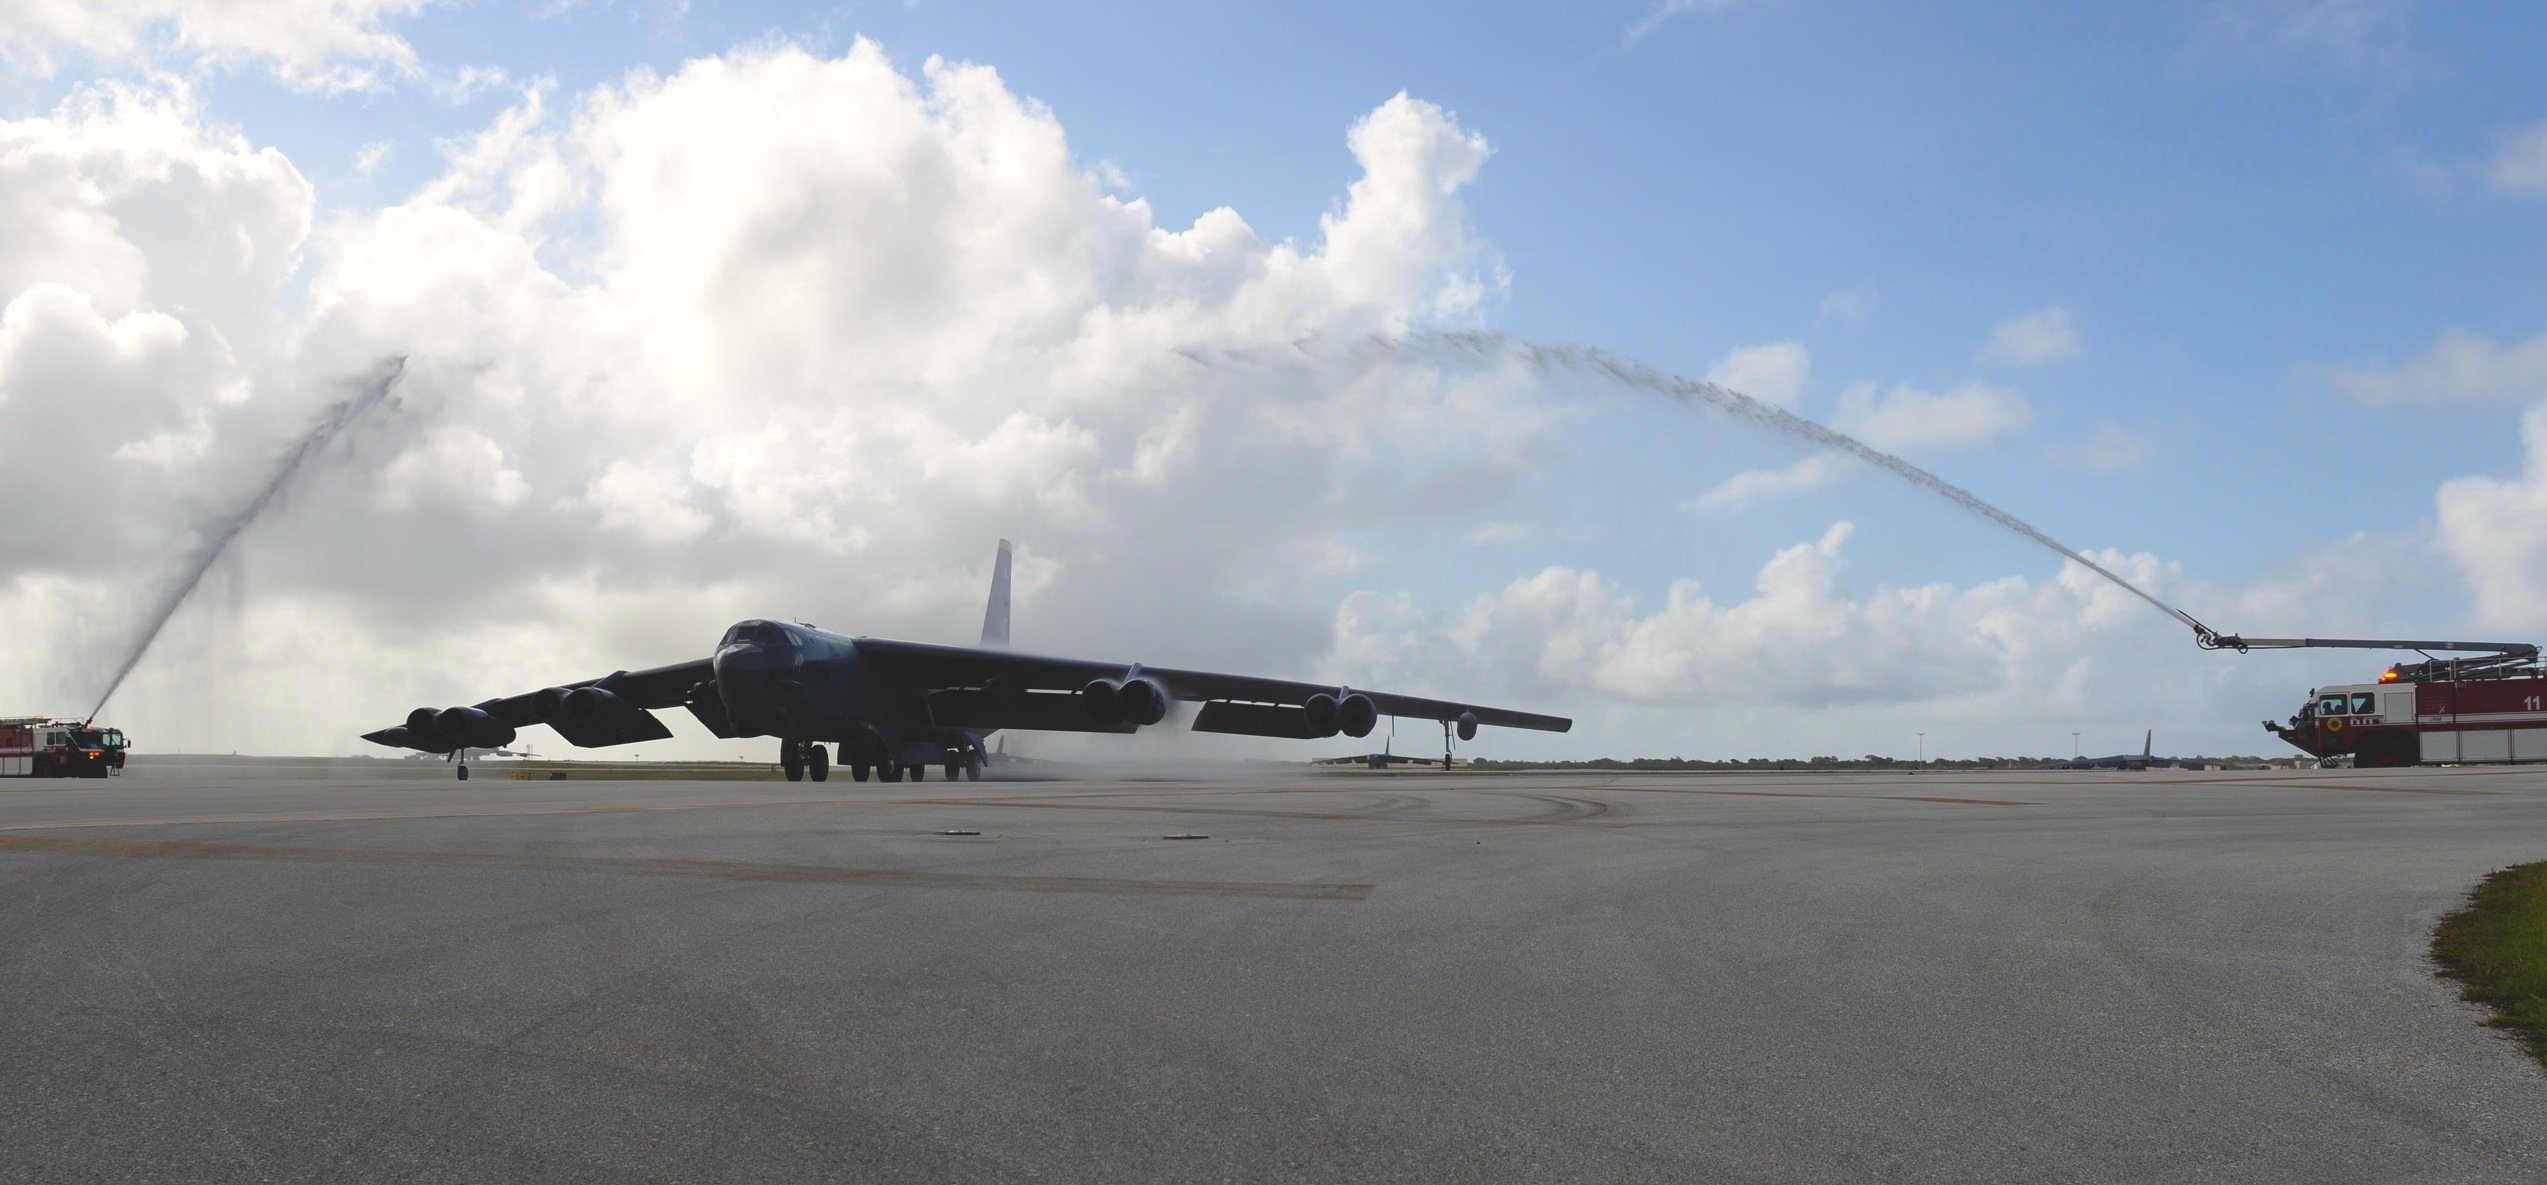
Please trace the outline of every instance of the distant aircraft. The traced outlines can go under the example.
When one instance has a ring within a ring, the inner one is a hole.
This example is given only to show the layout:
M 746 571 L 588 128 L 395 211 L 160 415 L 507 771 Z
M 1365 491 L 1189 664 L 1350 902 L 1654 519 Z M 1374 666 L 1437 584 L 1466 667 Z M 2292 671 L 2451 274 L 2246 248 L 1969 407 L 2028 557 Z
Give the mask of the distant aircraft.
M 2144 732 L 2144 750 L 2138 754 L 2121 754 L 2088 758 L 2078 758 L 2065 762 L 2056 762 L 2045 768 L 2081 770 L 2103 768 L 2130 770 L 2147 770 L 2151 764 L 2151 745 L 2155 730 Z
M 1010 544 L 1000 541 L 980 647 L 968 648 L 833 634 L 808 625 L 753 619 L 733 624 L 708 658 L 607 676 L 447 709 L 417 708 L 402 725 L 363 734 L 372 743 L 441 754 L 509 745 L 522 727 L 545 723 L 577 747 L 600 747 L 663 739 L 672 735 L 652 710 L 684 707 L 717 737 L 773 736 L 780 740 L 781 769 L 788 780 L 828 778 L 831 743 L 855 780 L 920 781 L 930 765 L 941 765 L 949 778 L 982 776 L 985 737 L 1002 729 L 1128 734 L 1165 720 L 1172 702 L 1196 702 L 1193 731 L 1303 739 L 1370 735 L 1382 716 L 1435 720 L 1466 741 L 1483 725 L 1565 732 L 1568 718 L 1330 685 L 1016 653 L 1009 650 Z

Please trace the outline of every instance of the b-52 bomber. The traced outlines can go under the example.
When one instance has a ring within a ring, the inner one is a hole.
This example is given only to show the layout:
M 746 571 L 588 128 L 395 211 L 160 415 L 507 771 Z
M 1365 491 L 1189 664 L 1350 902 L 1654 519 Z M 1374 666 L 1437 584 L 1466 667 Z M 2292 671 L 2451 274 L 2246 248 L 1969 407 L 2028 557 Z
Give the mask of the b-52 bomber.
M 670 738 L 655 710 L 684 707 L 717 738 L 776 737 L 786 779 L 827 780 L 831 745 L 857 781 L 919 781 L 934 764 L 949 778 L 983 776 L 986 736 L 1000 730 L 1127 733 L 1165 721 L 1174 702 L 1196 703 L 1192 731 L 1297 739 L 1370 735 L 1382 716 L 1433 720 L 1465 741 L 1485 725 L 1565 732 L 1570 719 L 1470 704 L 1304 682 L 1025 654 L 1008 650 L 1011 546 L 1000 542 L 980 647 L 963 647 L 840 635 L 806 625 L 753 618 L 732 625 L 708 658 L 586 680 L 465 706 L 413 710 L 404 724 L 364 734 L 364 739 L 387 746 L 453 755 L 510 745 L 520 729 L 543 723 L 578 747 L 604 747 Z

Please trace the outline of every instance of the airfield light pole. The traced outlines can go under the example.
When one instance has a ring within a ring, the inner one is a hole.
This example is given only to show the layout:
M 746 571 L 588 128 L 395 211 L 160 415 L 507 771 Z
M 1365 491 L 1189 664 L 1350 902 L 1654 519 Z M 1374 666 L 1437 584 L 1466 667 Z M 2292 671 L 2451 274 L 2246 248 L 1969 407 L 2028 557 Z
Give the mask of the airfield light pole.
M 1924 755 L 1924 731 L 1915 733 L 1918 739 L 1918 764 L 1924 767 L 1925 762 Z
M 2080 744 L 2079 740 L 2081 733 L 2077 731 L 2073 731 L 2073 755 L 2074 759 L 2078 758 L 2081 754 Z

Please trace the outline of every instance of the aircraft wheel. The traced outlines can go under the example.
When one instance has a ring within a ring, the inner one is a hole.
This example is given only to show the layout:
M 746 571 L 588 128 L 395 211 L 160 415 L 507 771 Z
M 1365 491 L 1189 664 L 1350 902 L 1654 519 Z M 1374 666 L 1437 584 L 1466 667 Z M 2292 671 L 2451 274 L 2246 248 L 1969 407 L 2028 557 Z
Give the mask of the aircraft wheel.
M 902 770 L 898 762 L 889 755 L 876 764 L 876 777 L 880 782 L 891 783 L 900 781 L 902 777 Z
M 470 772 L 468 766 L 462 765 L 457 768 L 456 776 L 458 781 L 466 781 L 470 779 Z
M 914 764 L 905 767 L 905 773 L 908 780 L 915 783 L 924 781 L 928 767 L 924 764 Z
M 809 780 L 816 782 L 826 782 L 830 772 L 829 752 L 822 746 L 817 744 L 808 746 L 806 757 L 808 762 L 806 770 Z
M 950 752 L 944 763 L 944 776 L 947 781 L 952 782 L 960 779 L 966 767 L 964 761 L 954 753 Z
M 806 772 L 804 753 L 798 745 L 792 742 L 782 742 L 781 764 L 783 775 L 787 781 L 793 782 L 802 780 Z
M 968 754 L 963 766 L 965 776 L 970 780 L 977 781 L 981 779 L 984 769 L 984 762 L 982 756 L 978 753 Z
M 867 762 L 861 759 L 853 759 L 847 762 L 850 774 L 854 781 L 862 783 L 868 781 L 873 771 L 872 766 Z

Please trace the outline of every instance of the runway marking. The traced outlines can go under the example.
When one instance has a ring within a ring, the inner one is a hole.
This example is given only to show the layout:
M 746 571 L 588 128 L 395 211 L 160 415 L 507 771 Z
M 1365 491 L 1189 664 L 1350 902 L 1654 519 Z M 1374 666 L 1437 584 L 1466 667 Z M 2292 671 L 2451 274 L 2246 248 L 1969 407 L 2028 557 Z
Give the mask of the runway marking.
M 1151 896 L 1192 896 L 1361 901 L 1375 889 L 1373 884 L 1304 882 L 1238 882 L 983 874 L 648 857 L 590 857 L 438 851 L 411 851 L 256 845 L 189 841 L 139 841 L 20 833 L 0 836 L 0 852 L 192 860 L 236 860 L 386 866 L 439 866 L 651 876 L 745 882 L 962 889 Z

